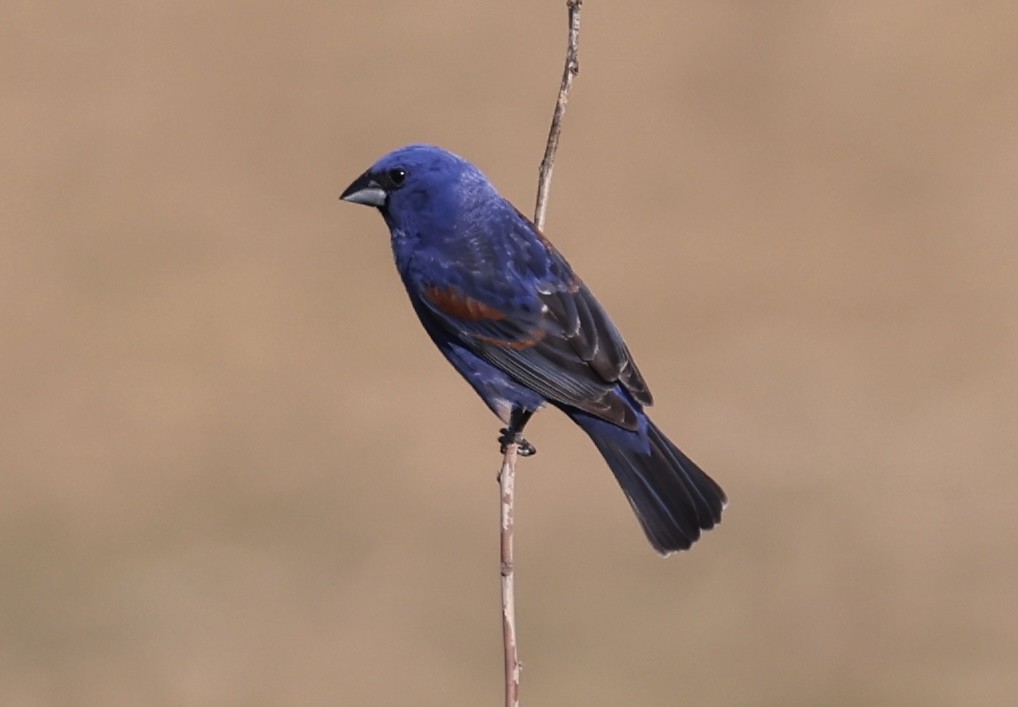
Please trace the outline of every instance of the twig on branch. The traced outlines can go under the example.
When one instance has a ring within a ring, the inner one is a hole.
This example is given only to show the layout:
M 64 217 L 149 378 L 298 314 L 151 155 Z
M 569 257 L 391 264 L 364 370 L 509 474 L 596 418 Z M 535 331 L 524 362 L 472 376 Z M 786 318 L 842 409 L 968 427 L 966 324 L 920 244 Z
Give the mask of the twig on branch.
M 518 652 L 515 617 L 514 566 L 514 536 L 515 514 L 514 500 L 515 468 L 519 445 L 512 443 L 507 445 L 499 475 L 501 512 L 500 546 L 505 680 L 505 707 L 518 707 L 521 665 Z M 539 229 L 544 227 L 550 183 L 564 115 L 573 80 L 579 71 L 578 46 L 582 0 L 567 0 L 569 32 L 564 71 L 544 154 L 540 169 L 534 221 Z
M 569 27 L 568 41 L 565 64 L 558 97 L 554 111 L 544 154 L 540 167 L 534 221 L 540 230 L 544 228 L 548 198 L 555 157 L 562 128 L 562 123 L 574 77 L 579 73 L 578 48 L 582 0 L 567 0 Z

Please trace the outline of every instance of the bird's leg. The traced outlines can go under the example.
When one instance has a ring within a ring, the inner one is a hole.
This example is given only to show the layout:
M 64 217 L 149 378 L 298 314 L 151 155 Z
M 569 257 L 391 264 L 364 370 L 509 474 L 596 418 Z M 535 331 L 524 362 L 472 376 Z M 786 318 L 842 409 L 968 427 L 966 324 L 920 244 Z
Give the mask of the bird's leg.
M 518 407 L 513 407 L 510 417 L 509 426 L 500 430 L 501 434 L 499 441 L 501 445 L 501 453 L 505 453 L 509 444 L 516 444 L 519 449 L 517 453 L 521 456 L 532 456 L 537 452 L 536 448 L 523 437 L 522 431 L 534 412 Z

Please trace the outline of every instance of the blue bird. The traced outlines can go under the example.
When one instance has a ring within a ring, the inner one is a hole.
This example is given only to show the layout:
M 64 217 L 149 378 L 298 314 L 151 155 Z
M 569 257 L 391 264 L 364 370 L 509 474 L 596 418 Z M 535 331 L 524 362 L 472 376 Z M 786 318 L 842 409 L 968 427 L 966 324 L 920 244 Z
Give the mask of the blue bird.
M 653 547 L 663 555 L 690 548 L 703 531 L 718 524 L 727 501 L 723 490 L 667 438 L 648 417 L 643 408 L 652 404 L 652 396 L 622 337 L 608 315 L 562 255 L 529 219 L 502 197 L 478 168 L 457 155 L 431 145 L 409 145 L 385 155 L 346 189 L 340 199 L 378 208 L 389 229 L 396 265 L 419 319 L 437 347 L 504 423 L 502 446 L 515 441 L 524 455 L 537 451 L 521 435 L 532 414 L 548 403 L 564 412 L 592 439 L 613 472 Z

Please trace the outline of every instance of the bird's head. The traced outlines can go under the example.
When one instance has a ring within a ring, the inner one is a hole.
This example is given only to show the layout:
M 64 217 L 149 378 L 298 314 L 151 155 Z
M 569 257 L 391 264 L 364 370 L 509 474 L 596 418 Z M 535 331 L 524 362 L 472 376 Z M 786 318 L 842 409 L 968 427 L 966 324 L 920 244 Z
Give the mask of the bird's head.
M 396 150 L 384 156 L 352 183 L 341 195 L 342 200 L 378 208 L 393 231 L 401 231 L 442 228 L 443 224 L 455 222 L 465 204 L 471 201 L 498 196 L 480 171 L 461 157 L 438 147 L 427 145 L 410 145 Z

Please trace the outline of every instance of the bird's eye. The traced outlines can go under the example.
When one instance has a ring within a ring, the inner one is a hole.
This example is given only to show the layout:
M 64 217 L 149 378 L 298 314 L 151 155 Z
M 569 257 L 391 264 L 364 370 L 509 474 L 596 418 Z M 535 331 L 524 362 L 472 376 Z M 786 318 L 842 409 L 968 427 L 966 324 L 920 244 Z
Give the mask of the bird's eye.
M 397 188 L 402 187 L 406 180 L 407 172 L 402 168 L 394 168 L 387 171 L 386 175 L 392 186 L 392 187 Z

